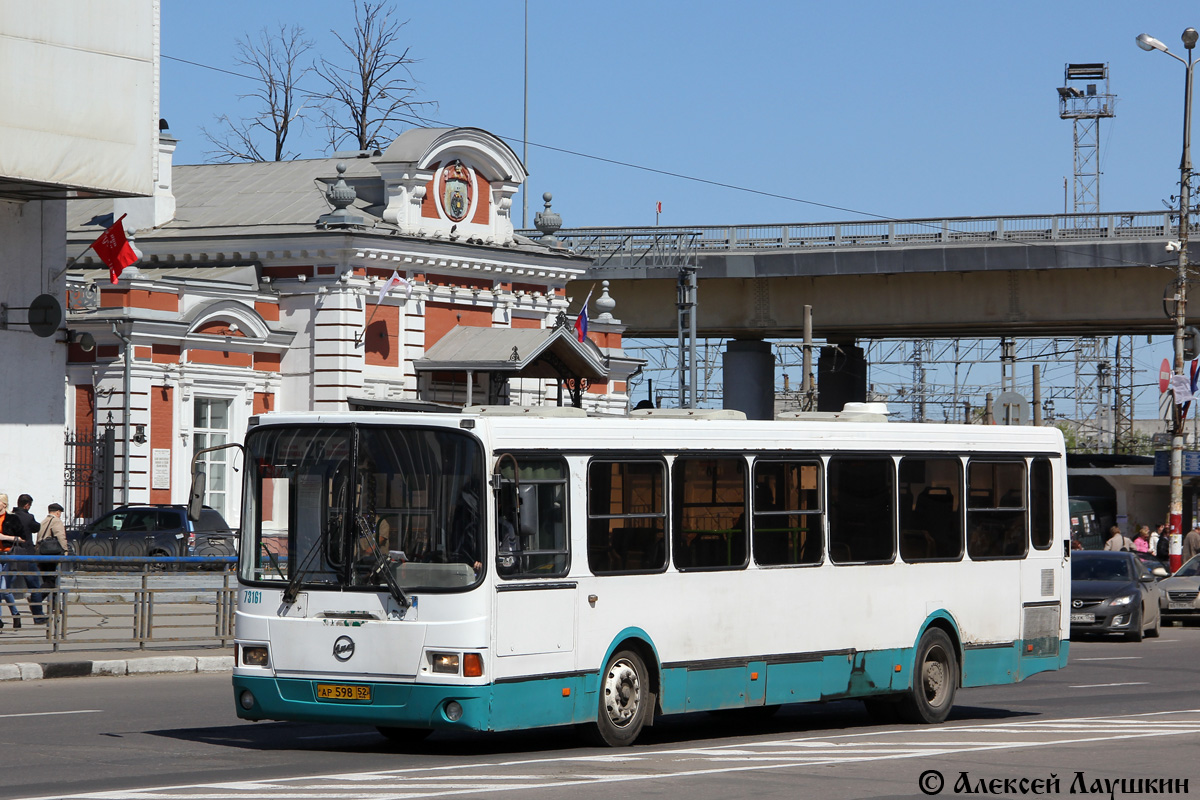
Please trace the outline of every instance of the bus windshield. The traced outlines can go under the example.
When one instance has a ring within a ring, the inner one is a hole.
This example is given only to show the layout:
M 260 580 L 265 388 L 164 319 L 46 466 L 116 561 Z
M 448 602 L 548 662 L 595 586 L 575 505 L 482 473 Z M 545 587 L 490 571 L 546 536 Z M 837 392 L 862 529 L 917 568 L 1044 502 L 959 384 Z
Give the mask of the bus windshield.
M 452 590 L 473 586 L 481 576 L 483 560 L 483 461 L 481 447 L 472 436 L 452 429 L 350 425 L 334 426 L 262 427 L 247 436 L 246 522 L 238 569 L 244 581 L 286 585 L 293 591 L 301 587 L 356 588 L 375 591 Z

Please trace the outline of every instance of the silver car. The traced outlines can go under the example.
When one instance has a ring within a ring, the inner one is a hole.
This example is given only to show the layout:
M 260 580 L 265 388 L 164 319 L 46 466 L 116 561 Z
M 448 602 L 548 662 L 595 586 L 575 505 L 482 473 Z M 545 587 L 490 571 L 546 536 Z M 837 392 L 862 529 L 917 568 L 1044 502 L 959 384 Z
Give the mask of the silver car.
M 1179 620 L 1200 619 L 1200 604 L 1197 600 L 1200 589 L 1200 556 L 1196 556 L 1183 565 L 1174 575 L 1159 582 L 1164 591 L 1164 597 L 1162 603 L 1162 617 L 1164 621 Z

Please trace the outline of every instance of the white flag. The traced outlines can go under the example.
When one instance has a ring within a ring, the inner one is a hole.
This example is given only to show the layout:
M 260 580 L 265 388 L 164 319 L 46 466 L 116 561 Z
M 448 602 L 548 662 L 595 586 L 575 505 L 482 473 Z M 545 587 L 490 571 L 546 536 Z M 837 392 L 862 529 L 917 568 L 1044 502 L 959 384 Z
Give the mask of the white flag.
M 382 302 L 384 298 L 391 289 L 397 286 L 402 286 L 405 290 L 405 299 L 408 300 L 411 296 L 412 287 L 410 282 L 399 276 L 397 271 L 394 270 L 391 276 L 384 285 L 380 293 L 377 301 L 377 305 Z
M 1191 401 L 1193 396 L 1188 378 L 1184 375 L 1172 375 L 1171 380 L 1171 388 L 1174 395 L 1175 404 L 1183 404 Z

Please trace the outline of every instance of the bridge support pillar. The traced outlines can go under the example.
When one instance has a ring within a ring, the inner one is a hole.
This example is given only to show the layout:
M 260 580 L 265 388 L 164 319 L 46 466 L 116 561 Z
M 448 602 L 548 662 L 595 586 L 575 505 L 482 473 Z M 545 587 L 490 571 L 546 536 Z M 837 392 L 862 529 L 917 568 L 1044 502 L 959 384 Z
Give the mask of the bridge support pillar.
M 749 419 L 769 420 L 774 418 L 774 380 L 775 362 L 770 343 L 755 339 L 735 339 L 728 342 L 722 361 L 723 408 L 743 411 Z
M 821 348 L 818 363 L 818 411 L 841 411 L 847 402 L 863 402 L 867 401 L 866 363 L 864 350 L 851 342 L 829 342 L 834 346 Z

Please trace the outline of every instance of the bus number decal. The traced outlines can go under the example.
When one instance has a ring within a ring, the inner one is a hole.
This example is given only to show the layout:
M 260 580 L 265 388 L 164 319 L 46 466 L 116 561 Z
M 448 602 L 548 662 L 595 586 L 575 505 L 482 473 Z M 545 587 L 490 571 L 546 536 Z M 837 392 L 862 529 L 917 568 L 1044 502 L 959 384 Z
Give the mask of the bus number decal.
M 249 604 L 258 604 L 262 602 L 262 592 L 259 590 L 244 590 L 243 597 L 243 602 Z

